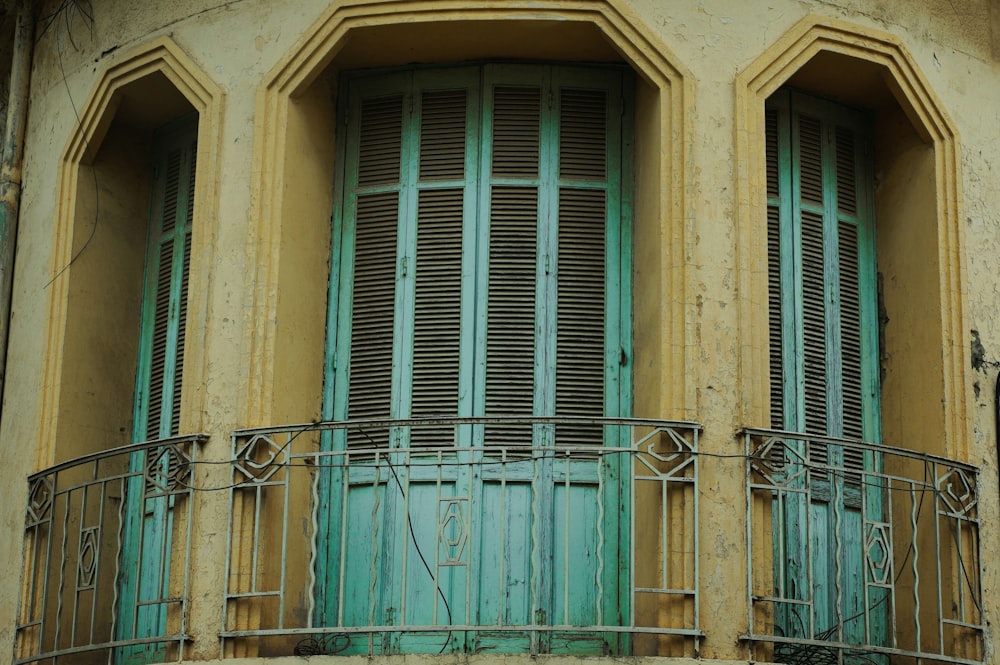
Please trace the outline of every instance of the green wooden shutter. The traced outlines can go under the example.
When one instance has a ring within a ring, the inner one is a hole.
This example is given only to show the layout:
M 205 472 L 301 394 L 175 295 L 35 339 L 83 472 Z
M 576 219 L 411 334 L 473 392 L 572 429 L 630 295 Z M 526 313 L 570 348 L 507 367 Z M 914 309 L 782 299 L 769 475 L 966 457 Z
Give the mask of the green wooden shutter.
M 188 281 L 191 246 L 191 222 L 193 211 L 195 162 L 196 157 L 194 129 L 187 128 L 179 136 L 175 134 L 163 139 L 154 168 L 153 211 L 148 237 L 139 367 L 136 390 L 135 442 L 178 434 L 179 427 Z
M 351 201 L 354 222 L 353 247 L 353 269 L 349 283 L 352 307 L 346 323 L 350 325 L 349 385 L 346 395 L 348 401 L 345 417 L 352 419 L 386 418 L 392 415 L 393 356 L 394 350 L 399 220 L 401 203 L 401 162 L 404 100 L 401 94 L 365 99 L 355 113 L 360 123 L 357 132 L 356 193 Z M 373 444 L 385 445 L 385 431 L 359 432 L 350 432 L 351 446 L 367 447 Z
M 528 87 L 496 85 L 487 109 L 492 115 L 491 155 L 490 168 L 493 184 L 489 196 L 489 268 L 487 302 L 485 415 L 534 415 L 536 400 L 536 324 L 538 285 L 539 194 L 538 183 L 541 142 L 542 90 L 537 86 Z M 531 432 L 529 428 L 486 428 L 486 443 L 531 445 Z
M 350 75 L 341 92 L 346 128 L 339 155 L 331 278 L 325 416 L 336 419 L 504 415 L 629 415 L 630 265 L 622 164 L 622 76 L 619 71 L 535 66 L 489 65 L 448 70 L 414 69 L 378 75 Z M 353 533 L 382 519 L 377 537 L 354 540 L 343 578 L 334 570 L 318 570 L 321 593 L 318 622 L 360 625 L 393 619 L 426 624 L 446 613 L 414 548 L 434 552 L 438 493 L 474 497 L 469 568 L 450 566 L 439 579 L 455 623 L 528 624 L 545 614 L 571 624 L 595 623 L 594 607 L 604 602 L 609 617 L 624 612 L 619 591 L 629 572 L 618 561 L 619 510 L 606 511 L 601 525 L 597 504 L 599 462 L 584 455 L 571 483 L 556 481 L 551 459 L 529 464 L 532 445 L 605 443 L 605 427 L 564 428 L 526 426 L 430 429 L 401 427 L 324 440 L 331 447 L 459 445 L 444 478 L 431 483 L 408 467 L 395 469 L 407 496 L 392 483 L 378 483 L 364 466 L 321 478 L 328 547 L 319 560 L 339 561 L 340 529 Z M 523 445 L 501 486 L 495 474 L 463 471 L 464 446 Z M 466 637 L 432 633 L 394 636 L 374 649 L 439 652 L 442 640 Z M 539 637 L 526 632 L 511 636 L 470 635 L 465 649 L 527 650 Z M 541 646 L 542 650 L 601 652 L 611 636 L 573 635 Z M 616 460 L 603 471 L 604 500 L 618 507 L 624 495 Z M 518 538 L 515 527 L 500 540 L 494 528 L 500 514 L 538 534 L 535 545 Z M 603 547 L 603 595 L 598 599 L 598 548 Z M 578 556 L 569 568 L 566 547 Z M 499 605 L 498 587 L 510 594 Z M 569 511 L 590 506 L 578 516 Z
M 180 433 L 185 337 L 194 204 L 197 136 L 197 122 L 187 117 L 158 131 L 154 139 L 150 204 L 133 421 L 133 442 L 171 437 Z M 170 545 L 173 522 L 173 496 L 163 494 L 137 474 L 127 481 L 122 536 L 122 552 L 115 634 L 123 640 L 162 635 L 166 630 L 166 608 L 160 602 L 169 597 Z M 115 650 L 116 663 L 158 662 L 164 658 L 165 646 L 153 643 Z M 129 473 L 138 474 L 148 471 L 147 465 L 176 461 L 172 455 L 157 457 L 144 451 L 131 455 Z
M 874 233 L 870 133 L 864 115 L 823 100 L 783 91 L 770 99 L 765 122 L 767 154 L 769 322 L 771 370 L 771 426 L 810 434 L 880 442 L 878 387 Z M 871 608 L 871 634 L 865 637 L 865 569 L 861 540 L 862 470 L 877 468 L 878 457 L 833 446 L 814 444 L 806 451 L 812 464 L 834 467 L 836 472 L 814 467 L 802 486 L 809 489 L 809 505 L 790 500 L 781 514 L 786 523 L 776 546 L 787 588 L 795 590 L 791 597 L 813 600 L 813 616 L 804 618 L 795 607 L 782 607 L 777 620 L 786 635 L 799 636 L 811 629 L 816 635 L 829 630 L 849 641 L 883 640 L 885 626 L 877 608 Z M 869 487 L 865 501 L 868 519 L 878 519 L 882 499 Z M 802 584 L 807 571 L 813 576 L 811 589 Z M 842 591 L 838 607 L 837 587 Z
M 559 163 L 558 274 L 556 380 L 555 410 L 557 414 L 591 417 L 605 414 L 605 361 L 612 351 L 607 348 L 606 315 L 608 191 L 600 186 L 608 181 L 608 96 L 606 91 L 563 88 L 559 96 Z M 560 426 L 556 442 L 577 445 L 602 445 L 604 434 L 602 428 Z

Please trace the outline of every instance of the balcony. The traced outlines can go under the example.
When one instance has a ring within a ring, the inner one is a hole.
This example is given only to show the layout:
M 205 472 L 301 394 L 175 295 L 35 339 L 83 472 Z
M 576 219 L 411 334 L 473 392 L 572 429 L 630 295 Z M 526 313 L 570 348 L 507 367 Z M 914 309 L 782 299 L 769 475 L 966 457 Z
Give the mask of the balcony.
M 759 429 L 744 430 L 747 465 L 747 519 L 750 631 L 743 639 L 769 647 L 761 652 L 779 662 L 881 663 L 916 662 L 980 663 L 983 659 L 983 618 L 978 507 L 978 470 L 970 465 L 898 448 L 868 445 L 854 441 Z M 754 565 L 754 557 L 773 557 L 774 567 Z
M 461 652 L 581 653 L 600 654 L 662 649 L 670 642 L 679 650 L 699 640 L 697 569 L 697 424 L 664 421 L 567 418 L 453 418 L 292 426 L 239 431 L 233 434 L 232 522 L 223 639 L 231 655 L 426 653 Z
M 793 663 L 982 663 L 984 656 L 977 468 L 898 448 L 758 429 L 742 431 L 743 455 L 705 456 L 700 425 L 688 422 L 603 418 L 446 418 L 309 424 L 237 430 L 228 442 L 192 435 L 128 446 L 58 464 L 28 478 L 21 602 L 13 662 L 152 662 L 198 658 L 192 644 L 219 644 L 223 658 L 316 654 L 493 653 L 692 656 L 706 639 L 747 644 L 754 659 Z M 701 573 L 699 471 L 706 463 L 718 477 L 745 478 L 745 489 L 732 486 L 732 497 L 745 496 L 745 509 L 732 512 L 728 527 L 745 534 L 745 557 L 729 563 L 749 579 L 745 599 L 735 598 L 733 584 Z M 723 635 L 705 635 L 701 607 L 721 600 L 747 606 L 746 622 Z M 191 571 L 210 568 L 226 571 L 209 589 Z M 224 562 L 205 544 L 221 530 L 226 536 Z M 219 622 L 189 623 L 193 603 Z M 197 515 L 217 515 L 226 510 L 229 524 L 200 524 Z M 200 465 L 213 445 L 214 476 Z
M 25 524 L 21 606 L 16 627 L 15 662 L 88 662 L 85 652 L 114 653 L 121 662 L 133 658 L 146 662 L 176 658 L 188 636 L 185 607 L 190 590 L 189 567 L 192 525 L 191 487 L 196 483 L 196 453 L 205 437 L 198 435 L 159 440 L 121 447 L 62 463 L 30 476 Z

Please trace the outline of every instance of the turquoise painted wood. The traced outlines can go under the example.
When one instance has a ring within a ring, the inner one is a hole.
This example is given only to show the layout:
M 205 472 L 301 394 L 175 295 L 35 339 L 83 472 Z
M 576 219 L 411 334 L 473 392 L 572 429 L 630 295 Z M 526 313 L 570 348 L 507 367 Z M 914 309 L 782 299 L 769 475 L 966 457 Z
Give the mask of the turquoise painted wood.
M 768 101 L 768 198 L 771 325 L 772 426 L 794 431 L 880 443 L 878 342 L 871 128 L 865 115 L 834 103 L 785 90 Z M 798 486 L 810 494 L 789 496 L 778 506 L 775 561 L 779 596 L 813 602 L 812 614 L 780 605 L 776 622 L 784 635 L 886 645 L 887 603 L 882 591 L 871 586 L 866 571 L 862 538 L 867 522 L 880 522 L 884 508 L 880 489 L 860 475 L 863 470 L 878 470 L 878 456 L 852 457 L 838 447 L 803 446 L 796 453 L 833 467 L 847 469 L 847 473 L 812 471 Z
M 629 415 L 631 408 L 630 190 L 623 165 L 631 148 L 630 127 L 620 120 L 631 108 L 624 72 L 616 68 L 490 65 L 447 69 L 410 69 L 352 78 L 342 87 L 341 110 L 346 126 L 338 156 L 324 415 L 332 419 L 513 415 Z M 538 425 L 512 430 L 471 427 L 331 434 L 323 445 L 348 452 L 378 446 L 381 452 L 321 478 L 322 513 L 317 622 L 323 625 L 593 625 L 627 620 L 627 545 L 618 521 L 628 519 L 626 474 L 617 459 L 581 456 L 568 461 L 539 448 L 562 444 L 618 445 L 612 434 Z M 374 636 L 372 649 L 384 653 L 467 651 L 599 653 L 624 649 L 615 635 L 490 632 L 390 633 Z M 400 448 L 455 444 L 441 468 L 410 466 Z M 534 445 L 536 450 L 500 466 L 490 445 Z M 444 544 L 462 522 L 469 525 L 467 546 L 458 551 Z M 338 567 L 347 532 L 352 537 L 344 568 Z M 350 646 L 349 651 L 368 652 L 368 643 Z M 600 513 L 597 502 L 616 508 Z
M 197 129 L 197 118 L 185 118 L 158 131 L 154 140 L 150 214 L 148 229 L 132 438 L 138 442 L 178 435 L 189 264 L 190 260 Z M 115 638 L 123 640 L 153 637 L 166 634 L 166 606 L 154 602 L 168 597 L 173 504 L 170 496 L 159 495 L 142 474 L 157 461 L 148 457 L 151 453 L 135 453 L 129 463 L 130 478 L 125 489 L 124 525 Z M 116 662 L 123 664 L 161 662 L 166 654 L 164 644 L 154 643 L 116 649 Z

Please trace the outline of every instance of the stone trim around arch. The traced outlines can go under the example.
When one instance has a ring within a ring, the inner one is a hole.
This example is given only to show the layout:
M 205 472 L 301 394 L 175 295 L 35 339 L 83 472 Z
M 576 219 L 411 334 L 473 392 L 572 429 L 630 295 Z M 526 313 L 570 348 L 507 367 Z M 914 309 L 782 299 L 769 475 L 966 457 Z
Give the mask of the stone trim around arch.
M 289 268 L 281 253 L 288 236 L 289 205 L 287 163 L 292 160 L 297 133 L 289 128 L 290 110 L 335 60 L 356 31 L 399 24 L 459 26 L 460 22 L 541 22 L 553 25 L 572 23 L 593 26 L 636 70 L 641 78 L 654 92 L 657 115 L 652 122 L 659 130 L 658 150 L 648 150 L 660 179 L 649 208 L 656 210 L 655 236 L 659 247 L 654 269 L 643 276 L 660 303 L 646 329 L 657 331 L 657 338 L 650 345 L 658 376 L 671 377 L 658 383 L 649 408 L 661 417 L 692 418 L 696 412 L 694 383 L 684 377 L 698 346 L 692 341 L 694 309 L 687 295 L 694 234 L 689 210 L 690 156 L 683 137 L 690 135 L 693 89 L 691 79 L 667 48 L 616 0 L 543 0 L 536 2 L 485 1 L 473 3 L 450 0 L 351 0 L 331 5 L 289 53 L 268 74 L 258 90 L 255 124 L 254 171 L 248 256 L 257 267 L 247 344 L 250 360 L 245 409 L 239 416 L 246 425 L 265 424 L 288 415 L 273 405 L 282 388 L 278 321 L 290 318 L 279 316 L 279 284 L 288 269 L 302 277 L 302 267 Z M 291 367 L 304 366 L 299 360 L 292 360 Z M 312 186 L 324 186 L 318 177 Z M 332 179 L 324 184 L 329 191 Z
M 742 332 L 741 365 L 741 384 L 747 386 L 740 409 L 743 424 L 768 423 L 769 404 L 768 377 L 767 273 L 757 258 L 765 255 L 766 231 L 762 220 L 766 219 L 764 164 L 764 101 L 814 56 L 825 50 L 882 66 L 885 83 L 921 140 L 934 147 L 936 238 L 940 296 L 941 350 L 944 420 L 942 426 L 947 454 L 960 459 L 968 459 L 970 444 L 971 403 L 966 394 L 965 369 L 969 363 L 964 309 L 965 269 L 957 131 L 928 82 L 900 40 L 893 35 L 824 17 L 806 16 L 738 75 L 735 82 L 738 201 L 737 213 L 740 328 Z
M 198 174 L 193 213 L 200 220 L 193 234 L 188 313 L 187 352 L 185 362 L 185 389 L 181 426 L 184 431 L 197 431 L 201 425 L 205 362 L 205 323 L 210 306 L 207 287 L 209 277 L 207 270 L 214 252 L 217 223 L 219 165 L 224 92 L 187 53 L 168 37 L 159 37 L 121 56 L 101 74 L 77 116 L 75 125 L 59 161 L 57 197 L 48 296 L 44 384 L 41 399 L 42 421 L 39 426 L 36 464 L 40 469 L 54 463 L 62 387 L 61 383 L 70 289 L 75 257 L 91 230 L 92 219 L 82 218 L 77 205 L 80 184 L 80 167 L 92 163 L 111 126 L 120 103 L 120 93 L 129 85 L 152 75 L 164 76 L 199 114 L 197 161 Z

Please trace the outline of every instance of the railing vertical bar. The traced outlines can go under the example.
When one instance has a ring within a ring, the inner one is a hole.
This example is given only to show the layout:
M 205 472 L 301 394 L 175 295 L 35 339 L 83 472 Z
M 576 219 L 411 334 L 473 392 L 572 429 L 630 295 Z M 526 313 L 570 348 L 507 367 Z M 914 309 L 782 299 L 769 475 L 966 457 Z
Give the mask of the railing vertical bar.
M 222 608 L 222 630 L 229 630 L 229 595 L 234 592 L 231 585 L 233 581 L 232 574 L 232 555 L 234 536 L 234 515 L 236 508 L 237 484 L 238 473 L 235 464 L 231 464 L 231 478 L 227 492 L 229 499 L 229 509 L 227 517 L 227 533 L 226 566 L 225 572 L 226 576 L 225 586 L 227 593 L 223 595 Z M 231 450 L 231 460 L 235 460 L 237 456 L 238 436 L 234 433 L 230 436 Z M 219 642 L 221 656 L 226 656 L 225 645 L 225 638 L 220 635 Z
M 309 541 L 310 548 L 307 595 L 307 606 L 306 628 L 314 628 L 316 601 L 316 586 L 317 578 L 316 571 L 318 556 L 318 539 L 319 525 L 318 516 L 319 506 L 320 458 L 316 453 L 313 458 L 311 489 L 310 524 L 311 531 Z
M 284 627 L 286 600 L 286 585 L 288 561 L 288 532 L 289 514 L 291 499 L 290 491 L 294 469 L 291 456 L 293 452 L 291 447 L 295 440 L 304 430 L 298 430 L 295 434 L 287 433 L 287 440 L 283 446 L 282 459 L 279 463 L 283 464 L 284 468 L 281 472 L 283 476 L 284 494 L 283 500 L 282 517 L 281 557 L 279 579 L 280 588 L 278 595 L 278 620 L 277 624 L 280 628 Z
M 180 604 L 180 627 L 179 634 L 183 636 L 187 634 L 187 601 L 190 591 L 191 556 L 194 510 L 193 512 L 194 492 L 192 488 L 197 487 L 196 471 L 197 467 L 197 452 L 194 444 L 190 443 L 188 449 L 188 458 L 192 461 L 189 479 L 190 485 L 186 487 L 183 493 L 187 507 L 184 562 L 182 577 L 183 589 Z M 183 659 L 183 637 L 178 640 L 177 657 L 178 662 Z
M 938 633 L 938 644 L 939 652 L 944 653 L 944 631 L 945 609 L 942 593 L 943 579 L 941 560 L 941 542 L 940 523 L 942 518 L 951 519 L 948 513 L 948 506 L 941 498 L 940 493 L 938 467 L 936 463 L 930 463 L 930 482 L 934 508 L 933 512 L 935 557 L 935 566 L 937 601 Z
M 752 478 L 753 466 L 751 461 L 752 457 L 752 439 L 750 433 L 744 433 L 744 455 L 746 462 L 744 466 L 744 478 L 746 498 L 745 510 L 746 559 L 747 589 L 746 603 L 747 611 L 747 628 L 751 634 L 756 633 L 754 617 L 754 595 L 753 534 L 753 495 Z M 747 660 L 755 660 L 756 651 L 754 641 L 747 641 Z M 775 518 L 772 513 L 772 524 Z M 776 557 L 780 562 L 781 556 Z M 698 492 L 696 487 L 695 496 Z M 780 596 L 780 589 L 777 590 Z
M 411 466 L 410 449 L 408 448 L 402 453 L 404 462 L 402 471 L 404 475 L 403 482 L 404 486 L 402 498 L 403 506 L 401 526 L 403 530 L 401 534 L 391 533 L 393 542 L 389 549 L 389 553 L 394 555 L 401 547 L 402 555 L 400 576 L 401 596 L 398 603 L 399 611 L 396 625 L 405 625 L 407 612 L 409 557 L 409 527 L 411 519 L 410 511 L 411 479 Z M 392 470 L 396 465 L 396 460 L 400 458 L 398 453 L 387 453 L 386 458 Z M 437 601 L 436 591 L 437 587 L 436 571 L 431 571 L 430 575 L 434 590 L 434 600 L 435 606 Z M 387 509 L 390 504 L 387 486 Z M 391 566 L 387 558 L 383 565 Z M 399 482 L 398 471 L 395 480 Z
M 569 558 L 570 544 L 570 526 L 571 518 L 570 511 L 571 507 L 570 500 L 571 485 L 570 481 L 571 473 L 571 453 L 568 449 L 564 451 L 565 468 L 564 491 L 564 518 L 563 541 L 563 575 L 564 581 L 563 622 L 566 626 L 570 624 L 569 604 L 570 594 Z
M 378 519 L 378 512 L 380 505 L 379 487 L 380 483 L 381 459 L 380 451 L 376 450 L 374 454 L 373 500 L 372 515 L 372 553 L 370 563 L 369 604 L 369 625 L 375 625 L 376 600 L 375 591 L 379 577 L 377 569 L 380 540 L 380 523 Z M 369 650 L 371 651 L 372 646 L 373 635 L 369 637 Z
M 70 506 L 70 492 L 63 493 L 64 513 L 60 551 L 60 566 L 57 590 L 55 622 L 54 633 L 54 648 L 59 648 L 61 635 L 63 603 L 62 600 L 65 586 L 66 568 L 67 562 L 66 549 L 68 534 Z
M 74 578 L 72 583 L 74 592 L 72 596 L 71 607 L 70 642 L 71 646 L 77 646 L 77 629 L 79 621 L 79 607 L 82 590 L 80 584 L 80 578 L 82 559 L 82 550 L 86 517 L 86 508 L 89 484 L 83 483 L 78 490 L 80 497 L 80 509 L 77 517 L 75 538 L 76 542 L 75 570 Z
M 102 559 L 98 554 L 104 550 L 103 544 L 104 534 L 104 509 L 107 499 L 107 480 L 99 483 L 100 491 L 100 495 L 97 525 L 97 529 L 98 537 L 96 545 L 97 547 L 92 587 L 90 615 L 91 613 L 90 628 L 88 638 L 90 643 L 95 643 L 95 617 L 97 616 L 98 582 L 101 578 Z
M 263 501 L 263 494 L 264 488 L 259 485 L 254 487 L 253 532 L 253 539 L 251 551 L 251 575 L 250 588 L 251 592 L 258 592 L 258 582 L 259 552 L 261 544 L 260 534 L 261 514 L 261 508 Z
M 497 596 L 500 600 L 499 605 L 500 612 L 497 617 L 497 624 L 501 625 L 507 615 L 507 607 L 505 590 L 506 562 L 508 549 L 507 508 L 507 500 L 506 496 L 508 452 L 505 446 L 500 452 L 501 460 L 500 499 L 499 503 L 501 524 L 500 530 L 501 534 L 501 552 L 499 558 L 500 568 L 498 578 L 498 591 Z
M 669 488 L 669 480 L 661 474 L 656 481 L 659 484 L 660 494 L 661 525 L 660 523 L 662 549 L 661 556 L 661 586 L 665 589 L 670 588 L 669 577 L 669 558 L 671 550 L 670 533 L 670 524 L 669 517 L 671 508 L 670 504 L 668 486 Z
M 700 571 L 700 538 L 699 517 L 700 513 L 699 498 L 699 474 L 698 453 L 699 447 L 698 430 L 694 428 L 691 432 L 692 440 L 692 450 L 696 453 L 691 463 L 693 482 L 692 486 L 693 502 L 693 530 L 694 574 L 692 588 L 694 592 L 694 630 L 700 630 L 700 589 L 699 582 L 701 578 Z M 700 635 L 696 632 L 694 638 L 694 653 L 700 653 Z
M 628 613 L 630 625 L 635 626 L 637 622 L 635 610 L 636 598 L 636 545 L 636 512 L 635 508 L 637 504 L 636 498 L 637 474 L 635 474 L 637 459 L 640 454 L 635 438 L 635 428 L 630 428 L 629 433 L 629 449 L 636 452 L 636 458 L 628 455 L 626 463 L 630 466 L 628 471 L 632 476 L 633 481 L 629 483 L 630 510 L 628 511 L 629 519 L 629 573 Z
M 118 520 L 116 534 L 115 580 L 119 579 L 122 573 L 122 552 L 124 544 L 124 529 L 127 486 L 130 478 L 126 476 L 119 479 L 120 487 L 120 496 L 118 510 Z M 120 586 L 116 581 L 113 585 L 113 597 L 111 617 L 111 638 L 115 639 L 117 635 L 117 627 L 120 614 L 119 601 Z
M 595 600 L 595 613 L 597 625 L 603 625 L 603 601 L 604 591 L 603 584 L 605 535 L 604 531 L 605 503 L 606 499 L 604 477 L 606 464 L 604 455 L 599 455 L 597 459 L 597 481 L 598 485 L 597 492 L 597 557 L 596 584 L 597 592 Z M 620 447 L 621 441 L 621 428 L 615 428 L 614 447 Z M 616 594 L 620 599 L 620 591 L 615 584 Z M 620 458 L 616 456 L 614 463 L 619 462 Z
M 956 515 L 953 520 L 956 561 L 958 565 L 956 589 L 958 600 L 958 619 L 963 622 L 966 621 L 966 593 L 965 586 L 962 579 L 962 571 L 964 567 L 963 532 L 963 519 Z
M 889 596 L 890 607 L 887 613 L 888 619 L 888 630 L 891 648 L 898 648 L 897 625 L 897 603 L 896 588 L 897 574 L 894 549 L 895 545 L 894 531 L 892 525 L 895 524 L 893 503 L 893 480 L 888 478 L 885 482 L 887 496 L 891 498 L 883 503 L 887 508 L 889 531 L 889 544 L 892 554 L 889 558 L 889 578 L 890 583 Z
M 913 483 L 911 481 L 910 488 L 911 509 L 910 512 L 911 532 L 913 556 L 911 565 L 914 579 L 913 586 L 914 610 L 915 644 L 915 650 L 920 652 L 922 642 L 921 638 L 919 584 L 919 571 L 918 566 L 919 554 L 917 512 L 917 501 Z
M 803 475 L 805 487 L 804 501 L 800 501 L 798 508 L 800 523 L 804 525 L 806 560 L 807 558 L 807 578 L 805 586 L 805 593 L 808 598 L 808 634 L 809 638 L 815 638 L 817 633 L 817 612 L 815 595 L 813 591 L 813 583 L 815 579 L 814 554 L 812 543 L 812 524 L 810 519 L 810 512 L 813 500 L 812 485 L 812 453 L 808 442 L 801 442 L 806 460 L 806 468 Z
M 465 623 L 471 623 L 473 615 L 472 604 L 472 572 L 474 568 L 471 553 L 475 551 L 475 546 L 470 543 L 467 550 L 470 554 L 465 569 Z M 468 508 L 465 514 L 464 529 L 471 539 L 474 509 L 478 507 L 478 502 L 473 502 L 474 493 L 471 489 L 467 491 L 469 497 Z M 466 452 L 467 467 L 465 471 L 468 482 L 470 489 L 475 477 L 474 468 L 474 455 Z M 458 426 L 456 426 L 456 441 L 461 441 Z M 478 499 L 482 500 L 483 493 L 481 486 L 478 490 Z M 468 645 L 469 639 L 468 633 L 464 638 L 463 642 Z M 471 444 L 471 437 L 465 440 Z
M 351 456 L 349 451 L 344 451 L 341 469 L 342 480 L 341 517 L 340 521 L 341 529 L 339 551 L 338 592 L 338 603 L 337 626 L 344 625 L 345 600 L 346 592 L 346 570 L 347 552 L 346 548 L 348 524 L 348 509 L 351 493 L 350 483 L 351 475 Z
M 843 586 L 842 582 L 843 566 L 843 540 L 842 535 L 844 518 L 843 513 L 845 477 L 838 477 L 838 473 L 830 471 L 829 476 L 829 481 L 832 487 L 834 518 L 834 553 L 835 607 L 834 609 L 837 639 L 842 642 L 844 641 L 845 624 L 846 619 L 843 604 Z M 842 653 L 838 652 L 838 662 L 842 662 Z M 810 577 L 811 581 L 815 582 L 814 578 Z M 834 456 L 831 451 L 829 457 Z M 807 509 L 811 503 L 807 503 Z
M 158 626 L 160 615 L 165 621 L 166 609 L 166 600 L 169 596 L 169 592 L 165 587 L 169 582 L 169 574 L 168 563 L 170 558 L 168 548 L 170 544 L 168 534 L 170 534 L 173 520 L 172 508 L 170 504 L 172 495 L 168 493 L 162 493 L 159 499 L 164 507 L 164 513 L 159 541 L 159 558 L 158 562 L 159 572 L 155 610 Z
M 780 546 L 780 550 L 776 555 L 778 566 L 775 574 L 777 578 L 776 585 L 778 596 L 783 599 L 788 599 L 787 580 L 787 557 L 785 553 L 787 546 L 786 524 L 788 511 L 786 498 L 787 492 L 772 485 L 772 491 L 776 496 L 778 542 Z M 775 528 L 772 519 L 772 529 Z
M 436 486 L 435 519 L 436 527 L 436 537 L 434 541 L 434 576 L 435 586 L 433 599 L 432 618 L 432 623 L 438 626 L 438 608 L 441 592 L 438 576 L 440 569 L 440 543 L 443 538 L 443 526 L 441 518 L 442 486 L 442 463 L 443 461 L 441 449 L 436 452 L 437 461 L 435 482 Z

